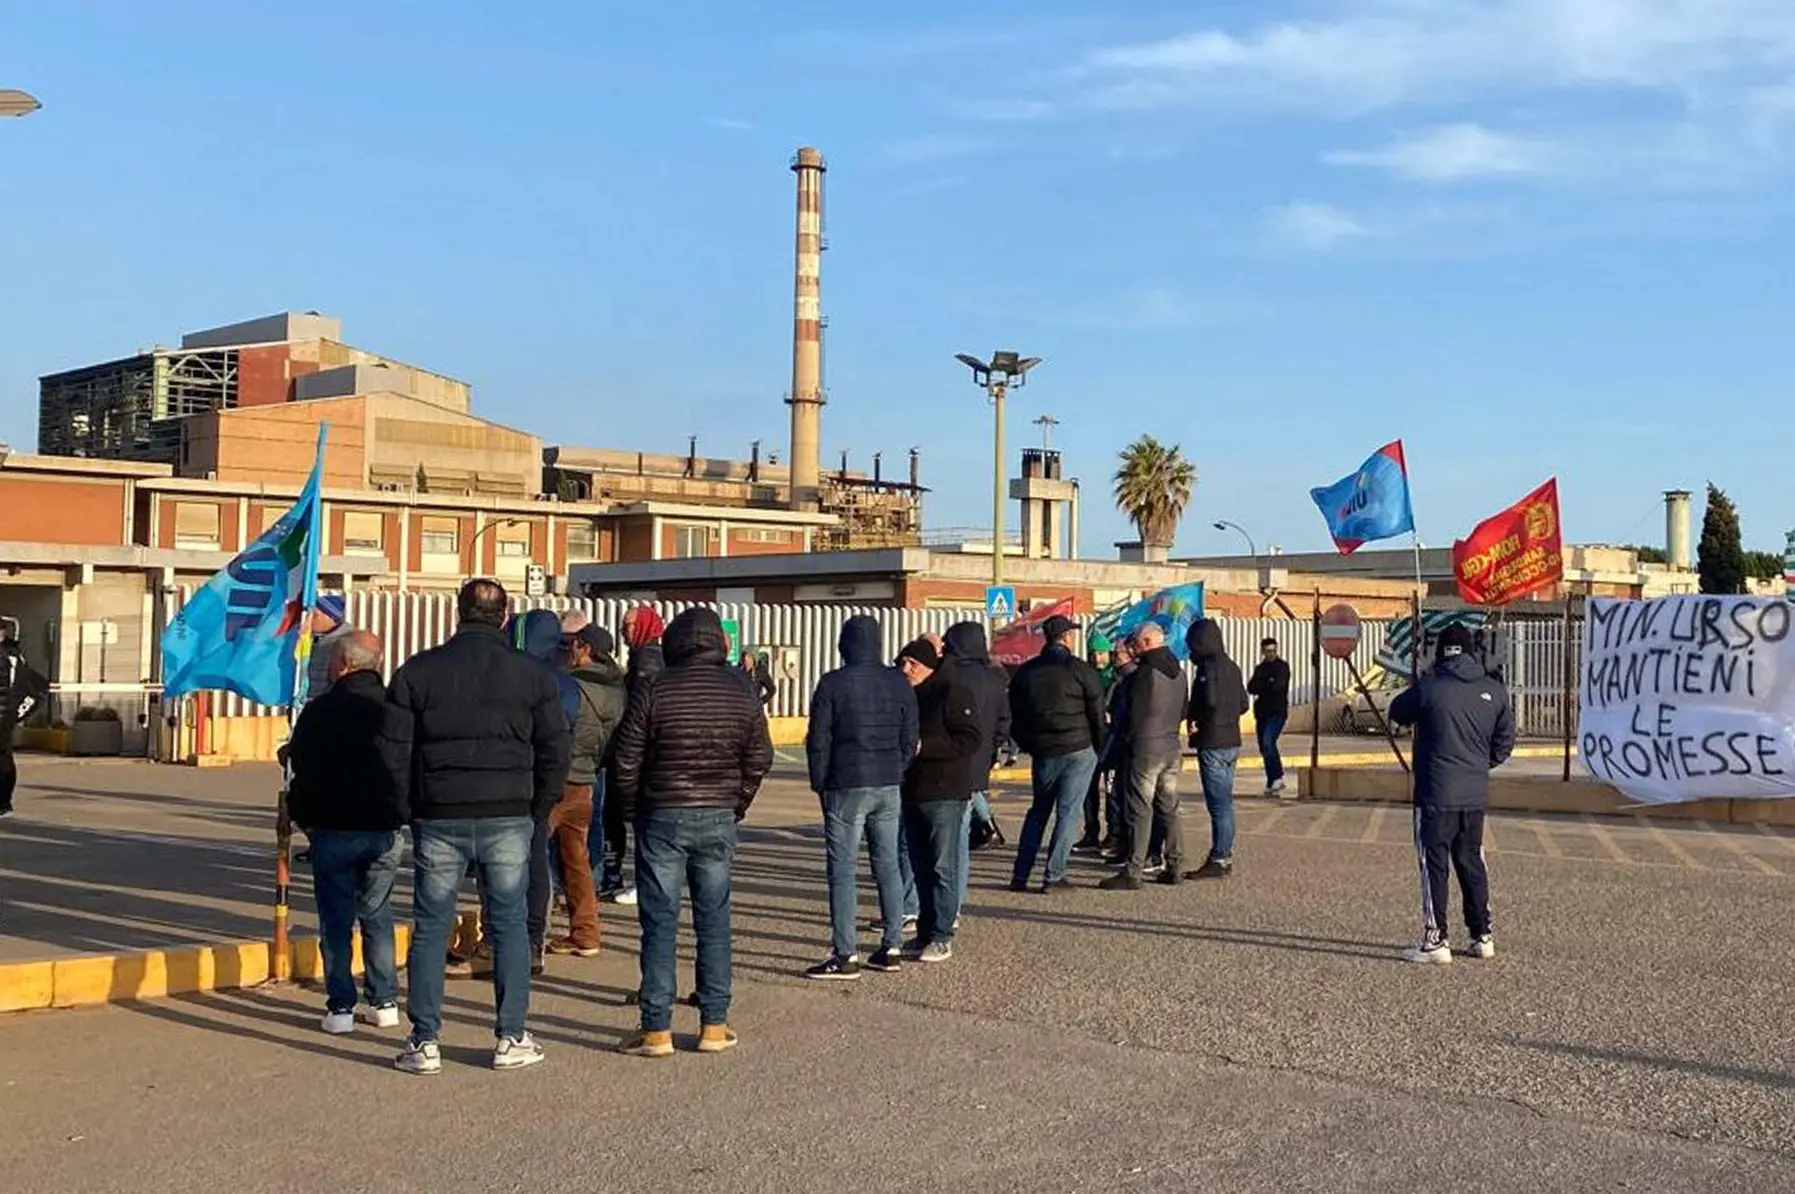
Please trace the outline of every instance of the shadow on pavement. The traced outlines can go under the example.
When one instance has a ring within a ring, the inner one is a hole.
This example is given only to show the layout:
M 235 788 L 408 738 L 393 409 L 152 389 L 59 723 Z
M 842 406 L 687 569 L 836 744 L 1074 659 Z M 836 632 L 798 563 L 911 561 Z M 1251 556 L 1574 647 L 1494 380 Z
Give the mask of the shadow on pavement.
M 1755 1085 L 1775 1090 L 1795 1091 L 1795 1073 L 1739 1066 L 1630 1049 L 1573 1044 L 1569 1043 L 1511 1038 L 1509 1043 L 1517 1047 L 1584 1060 L 1635 1066 Z

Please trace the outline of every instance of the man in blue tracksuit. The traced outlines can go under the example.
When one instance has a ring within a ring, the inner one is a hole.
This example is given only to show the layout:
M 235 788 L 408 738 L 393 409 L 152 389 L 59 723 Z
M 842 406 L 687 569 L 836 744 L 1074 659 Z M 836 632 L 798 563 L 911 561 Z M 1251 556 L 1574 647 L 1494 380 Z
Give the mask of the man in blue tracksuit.
M 1504 684 L 1471 655 L 1472 634 L 1458 623 L 1441 632 L 1433 674 L 1417 682 L 1392 702 L 1389 712 L 1395 724 L 1414 727 L 1414 828 L 1420 868 L 1424 932 L 1419 943 L 1402 954 L 1407 962 L 1445 964 L 1452 960 L 1445 923 L 1450 868 L 1457 870 L 1470 940 L 1467 956 L 1493 958 L 1487 875 L 1482 848 L 1490 770 L 1506 761 L 1514 748 L 1515 727 L 1509 694 Z

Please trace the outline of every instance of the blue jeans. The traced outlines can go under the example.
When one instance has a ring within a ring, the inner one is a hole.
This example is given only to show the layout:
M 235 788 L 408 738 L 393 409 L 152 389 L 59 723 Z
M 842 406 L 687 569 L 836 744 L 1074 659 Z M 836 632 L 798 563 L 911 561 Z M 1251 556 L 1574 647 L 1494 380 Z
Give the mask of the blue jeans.
M 898 786 L 837 790 L 822 794 L 832 935 L 832 953 L 843 959 L 856 955 L 858 899 L 855 868 L 861 834 L 865 833 L 879 899 L 884 946 L 896 949 L 902 942 L 901 918 L 904 900 L 904 888 L 898 861 L 900 802 Z
M 1235 833 L 1234 797 L 1233 792 L 1239 748 L 1203 749 L 1198 752 L 1200 776 L 1206 805 L 1212 824 L 1212 845 L 1209 858 L 1227 859 L 1232 857 Z
M 527 926 L 531 840 L 537 823 L 527 817 L 421 820 L 413 824 L 414 882 L 414 931 L 409 952 L 408 1007 L 414 1040 L 435 1040 L 440 1035 L 446 951 L 456 918 L 457 895 L 471 865 L 479 878 L 488 919 L 486 933 L 493 946 L 497 1037 L 519 1037 L 525 1032 L 531 960 Z
M 403 851 L 403 837 L 398 831 L 351 831 L 319 829 L 308 831 L 315 900 L 317 905 L 329 1012 L 352 1013 L 358 1000 L 353 973 L 353 929 L 359 921 L 363 942 L 365 999 L 372 1006 L 393 1005 L 397 1000 L 396 956 L 391 895 Z
M 919 901 L 918 943 L 951 942 L 959 910 L 963 879 L 959 872 L 960 859 L 964 857 L 964 831 L 969 814 L 965 802 L 949 799 L 906 805 L 902 812 Z
M 959 846 L 958 897 L 956 912 L 966 904 L 971 867 L 970 832 L 974 819 L 987 822 L 993 818 L 986 791 L 974 791 L 965 806 Z
M 1287 722 L 1287 714 L 1273 714 L 1256 723 L 1256 734 L 1258 746 L 1263 759 L 1268 787 L 1284 778 L 1285 771 L 1277 742 Z
M 902 890 L 902 908 L 904 918 L 915 918 L 919 916 L 919 900 L 905 822 L 900 810 L 897 845 L 900 879 Z M 871 852 L 869 839 L 869 858 Z
M 642 811 L 635 821 L 636 843 L 635 868 L 641 936 L 640 1028 L 645 1031 L 669 1031 L 676 994 L 676 946 L 682 885 L 690 888 L 696 945 L 696 982 L 703 1025 L 725 1025 L 731 1000 L 731 872 L 737 846 L 736 818 L 733 809 L 701 808 L 661 808 Z
M 1067 755 L 1033 759 L 1031 773 L 1033 801 L 1022 825 L 1012 879 L 1014 885 L 1025 885 L 1034 867 L 1050 817 L 1054 823 L 1045 874 L 1047 884 L 1064 880 L 1069 864 L 1071 848 L 1079 833 L 1085 803 L 1095 766 L 1095 752 L 1087 748 Z

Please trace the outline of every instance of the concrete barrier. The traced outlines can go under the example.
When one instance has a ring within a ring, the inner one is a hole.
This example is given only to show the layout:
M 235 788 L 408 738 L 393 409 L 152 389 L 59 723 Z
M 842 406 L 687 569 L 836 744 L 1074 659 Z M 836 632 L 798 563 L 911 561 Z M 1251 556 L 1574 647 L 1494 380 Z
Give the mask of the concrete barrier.
M 1504 812 L 1612 816 L 1648 815 L 1657 820 L 1699 820 L 1718 823 L 1795 826 L 1795 800 L 1708 800 L 1679 804 L 1637 804 L 1613 787 L 1594 779 L 1580 778 L 1567 782 L 1549 776 L 1503 775 L 1499 771 L 1490 777 L 1489 809 Z M 1399 770 L 1336 766 L 1302 770 L 1300 799 L 1338 802 L 1408 804 L 1411 800 L 1408 775 Z

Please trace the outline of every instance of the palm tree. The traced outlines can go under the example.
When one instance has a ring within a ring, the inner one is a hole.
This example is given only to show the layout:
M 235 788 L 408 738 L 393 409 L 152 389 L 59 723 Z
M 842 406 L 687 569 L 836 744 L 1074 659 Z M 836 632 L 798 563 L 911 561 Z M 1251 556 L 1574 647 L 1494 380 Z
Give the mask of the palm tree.
M 1144 435 L 1119 453 L 1120 466 L 1114 476 L 1114 496 L 1117 507 L 1136 525 L 1144 546 L 1166 548 L 1172 545 L 1178 523 L 1189 501 L 1196 478 L 1196 467 L 1184 458 L 1178 445 L 1165 446 L 1150 435 Z

